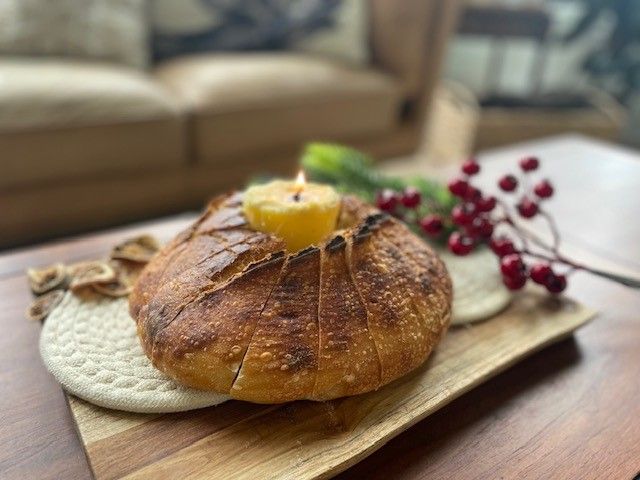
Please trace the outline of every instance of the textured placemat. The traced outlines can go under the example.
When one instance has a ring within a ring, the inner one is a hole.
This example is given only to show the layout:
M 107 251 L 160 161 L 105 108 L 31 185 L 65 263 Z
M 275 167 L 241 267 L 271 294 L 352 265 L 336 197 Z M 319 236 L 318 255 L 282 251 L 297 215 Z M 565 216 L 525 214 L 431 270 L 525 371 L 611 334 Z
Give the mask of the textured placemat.
M 446 264 L 452 280 L 454 289 L 452 325 L 458 325 L 485 320 L 492 317 L 507 307 L 512 297 L 511 292 L 503 285 L 497 257 L 488 249 L 484 248 L 478 250 L 469 256 L 459 257 L 446 252 L 439 252 L 440 256 Z
M 181 386 L 153 367 L 143 351 L 136 336 L 135 323 L 128 313 L 128 298 L 115 299 L 87 292 L 80 297 L 68 291 L 62 301 L 45 322 L 40 339 L 40 352 L 46 366 L 67 391 L 96 405 L 119 410 L 148 413 L 185 411 L 218 404 L 227 400 L 227 396 L 196 390 Z

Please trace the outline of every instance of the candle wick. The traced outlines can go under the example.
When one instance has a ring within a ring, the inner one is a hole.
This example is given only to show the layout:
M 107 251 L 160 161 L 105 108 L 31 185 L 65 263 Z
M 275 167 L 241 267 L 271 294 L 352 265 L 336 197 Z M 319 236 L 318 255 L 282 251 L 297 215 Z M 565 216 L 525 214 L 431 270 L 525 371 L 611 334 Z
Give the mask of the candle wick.
M 297 202 L 299 202 L 301 199 L 301 192 L 299 189 L 293 196 L 293 200 Z

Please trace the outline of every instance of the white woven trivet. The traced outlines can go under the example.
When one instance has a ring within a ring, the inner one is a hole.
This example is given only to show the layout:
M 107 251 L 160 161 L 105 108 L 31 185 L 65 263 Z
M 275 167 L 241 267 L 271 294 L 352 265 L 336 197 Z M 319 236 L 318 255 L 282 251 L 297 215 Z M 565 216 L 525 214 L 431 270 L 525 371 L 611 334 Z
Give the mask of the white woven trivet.
M 136 333 L 135 323 L 128 313 L 128 302 L 126 298 L 115 299 L 95 294 L 89 294 L 79 297 L 68 291 L 61 303 L 46 320 L 41 334 L 40 351 L 46 367 L 68 392 L 99 406 L 119 410 L 147 413 L 162 413 L 191 410 L 219 404 L 231 397 L 182 387 L 153 367 L 141 348 Z M 454 283 L 453 324 L 467 323 L 491 317 L 507 305 L 511 295 L 502 285 L 496 259 L 488 250 L 481 251 L 463 258 L 441 252 Z
M 141 348 L 136 333 L 135 323 L 128 313 L 128 300 L 124 298 L 116 299 L 104 297 L 96 294 L 80 298 L 68 291 L 62 301 L 45 321 L 40 340 L 40 353 L 47 368 L 68 392 L 99 406 L 120 410 L 145 413 L 162 413 L 191 410 L 218 404 L 228 400 L 228 396 L 187 388 L 176 383 L 153 367 Z
M 503 285 L 497 257 L 489 250 L 482 248 L 467 256 L 461 257 L 453 255 L 447 252 L 438 252 L 445 263 L 452 279 L 454 293 L 453 298 L 453 306 L 452 325 L 457 325 L 475 322 L 491 318 L 505 308 L 510 302 L 512 295 Z

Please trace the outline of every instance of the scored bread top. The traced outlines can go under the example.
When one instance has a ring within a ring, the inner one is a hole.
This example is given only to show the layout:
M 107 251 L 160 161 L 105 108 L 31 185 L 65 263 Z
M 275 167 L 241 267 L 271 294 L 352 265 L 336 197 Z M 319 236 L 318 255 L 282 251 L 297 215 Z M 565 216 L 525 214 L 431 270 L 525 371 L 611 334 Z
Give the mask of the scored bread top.
M 339 224 L 335 234 L 324 243 L 289 255 L 281 238 L 251 229 L 242 213 L 242 193 L 235 193 L 214 198 L 200 218 L 159 252 L 141 274 L 130 297 L 130 307 L 144 351 L 156 367 L 182 384 L 260 403 L 277 403 L 301 399 L 324 400 L 375 390 L 421 365 L 446 331 L 451 316 L 451 282 L 442 261 L 402 223 L 351 196 L 343 197 Z

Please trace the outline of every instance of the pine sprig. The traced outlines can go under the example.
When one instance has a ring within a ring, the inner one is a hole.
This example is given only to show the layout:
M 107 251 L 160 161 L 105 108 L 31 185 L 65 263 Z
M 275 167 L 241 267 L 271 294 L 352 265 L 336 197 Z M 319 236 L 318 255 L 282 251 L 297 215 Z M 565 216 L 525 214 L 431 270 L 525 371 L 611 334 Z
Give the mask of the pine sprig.
M 354 149 L 333 144 L 311 143 L 306 146 L 300 163 L 310 180 L 334 185 L 340 191 L 348 193 L 354 193 L 369 201 L 373 200 L 376 191 L 380 186 L 381 182 L 380 175 L 372 169 L 373 161 L 364 154 Z
M 306 146 L 301 161 L 301 165 L 311 180 L 331 184 L 341 192 L 355 194 L 367 201 L 372 203 L 375 199 L 376 193 L 384 189 L 391 189 L 397 192 L 401 192 L 409 186 L 414 187 L 419 191 L 423 200 L 422 206 L 416 211 L 411 213 L 412 217 L 405 220 L 413 228 L 417 228 L 415 224 L 419 217 L 432 213 L 448 215 L 451 209 L 457 202 L 456 198 L 451 194 L 447 188 L 439 183 L 423 177 L 415 176 L 406 178 L 384 175 L 373 168 L 374 163 L 372 159 L 365 154 L 354 149 L 336 144 L 318 143 L 311 143 Z

